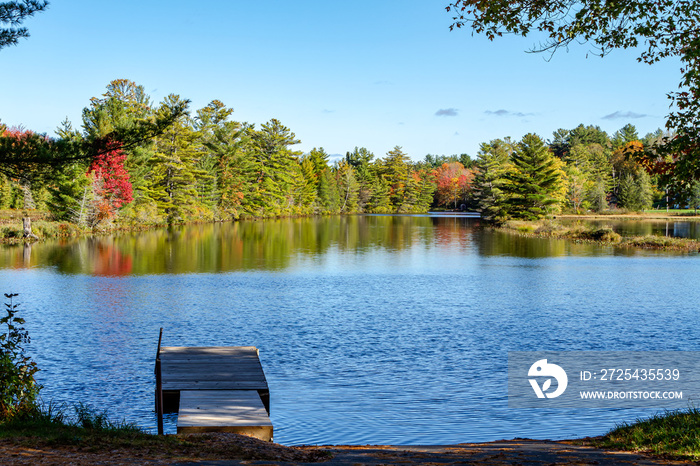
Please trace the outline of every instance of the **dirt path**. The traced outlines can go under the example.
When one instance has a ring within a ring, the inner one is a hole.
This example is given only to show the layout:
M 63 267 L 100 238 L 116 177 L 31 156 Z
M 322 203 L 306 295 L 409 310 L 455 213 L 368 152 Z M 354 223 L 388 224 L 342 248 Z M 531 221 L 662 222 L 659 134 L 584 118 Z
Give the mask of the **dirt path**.
M 643 466 L 696 464 L 700 463 L 666 460 L 628 452 L 606 451 L 583 445 L 578 441 L 566 441 L 558 442 L 517 439 L 509 441 L 435 446 L 310 446 L 290 448 L 266 442 L 250 446 L 258 451 L 266 453 L 267 460 L 205 459 L 192 452 L 188 454 L 165 454 L 155 451 L 151 452 L 122 450 L 91 452 L 74 448 L 54 448 L 26 447 L 5 442 L 0 442 L 0 465 L 147 465 L 200 466 L 269 465 L 317 465 L 340 466 L 375 465 L 450 465 L 465 464 L 495 466 L 500 465 L 521 466 L 588 465 L 638 465 Z M 320 462 L 312 462 L 329 456 L 326 452 L 333 453 L 333 458 Z M 240 442 L 236 439 L 229 438 L 228 442 Z M 243 443 L 250 444 L 247 438 Z

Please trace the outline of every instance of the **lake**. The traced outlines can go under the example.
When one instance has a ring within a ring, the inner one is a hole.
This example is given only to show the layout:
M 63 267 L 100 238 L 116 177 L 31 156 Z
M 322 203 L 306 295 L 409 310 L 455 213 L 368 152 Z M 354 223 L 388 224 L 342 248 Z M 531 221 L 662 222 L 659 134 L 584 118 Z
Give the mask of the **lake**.
M 480 229 L 478 219 L 455 216 L 364 216 L 272 220 L 200 225 L 0 249 L 0 272 L 4 293 L 17 292 L 32 339 L 29 351 L 39 365 L 44 399 L 59 402 L 83 402 L 155 431 L 153 367 L 159 328 L 164 327 L 164 346 L 257 345 L 271 391 L 271 412 L 276 441 L 285 444 L 438 444 L 528 437 L 557 439 L 603 434 L 618 422 L 650 413 L 630 410 L 535 410 L 507 408 L 507 351 L 566 350 L 700 350 L 698 256 L 618 249 L 604 246 L 519 237 Z M 174 433 L 176 418 L 171 415 L 165 421 L 166 432 Z

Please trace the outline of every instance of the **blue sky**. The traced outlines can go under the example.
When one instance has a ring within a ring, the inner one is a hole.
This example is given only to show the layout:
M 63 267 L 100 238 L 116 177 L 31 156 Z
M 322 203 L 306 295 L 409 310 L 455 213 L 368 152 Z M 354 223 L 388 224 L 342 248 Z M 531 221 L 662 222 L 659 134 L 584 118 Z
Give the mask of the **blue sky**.
M 277 117 L 302 141 L 297 150 L 323 147 L 333 155 L 364 146 L 381 158 L 397 144 L 416 161 L 430 154 L 476 154 L 480 143 L 509 135 L 517 140 L 530 131 L 548 139 L 557 128 L 571 129 L 580 123 L 597 125 L 611 133 L 632 122 L 642 135 L 663 126 L 670 106 L 665 94 L 675 90 L 680 77 L 678 62 L 672 60 L 651 66 L 637 63 L 635 51 L 616 51 L 602 59 L 591 55 L 586 44 L 557 52 L 549 62 L 544 55 L 525 53 L 538 38 L 502 38 L 492 42 L 463 30 L 449 32 L 451 17 L 444 9 L 448 0 L 396 0 L 339 2 L 335 0 L 259 1 L 157 1 L 53 0 L 48 10 L 24 22 L 32 36 L 15 47 L 0 49 L 0 121 L 51 134 L 66 116 L 79 128 L 82 109 L 114 79 L 126 78 L 144 86 L 156 104 L 171 92 L 191 100 L 193 112 L 216 98 L 234 109 L 233 119 L 259 124 Z

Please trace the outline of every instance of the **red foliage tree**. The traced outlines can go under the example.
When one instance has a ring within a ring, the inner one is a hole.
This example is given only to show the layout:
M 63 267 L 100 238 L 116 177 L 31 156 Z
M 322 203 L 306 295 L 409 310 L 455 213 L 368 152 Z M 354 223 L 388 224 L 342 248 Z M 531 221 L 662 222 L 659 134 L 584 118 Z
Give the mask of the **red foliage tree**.
M 129 180 L 129 175 L 124 165 L 126 158 L 126 154 L 122 151 L 120 142 L 114 141 L 108 141 L 105 150 L 98 153 L 93 160 L 88 170 L 88 174 L 94 174 L 95 182 L 96 195 L 107 201 L 109 210 L 113 211 L 129 203 L 133 200 L 132 186 Z
M 457 202 L 463 199 L 471 188 L 474 175 L 472 171 L 466 168 L 459 162 L 454 162 L 450 163 L 445 163 L 440 167 L 434 171 L 437 184 L 437 192 L 436 192 L 438 203 L 445 206 L 449 204 L 453 203 L 455 208 L 457 207 Z

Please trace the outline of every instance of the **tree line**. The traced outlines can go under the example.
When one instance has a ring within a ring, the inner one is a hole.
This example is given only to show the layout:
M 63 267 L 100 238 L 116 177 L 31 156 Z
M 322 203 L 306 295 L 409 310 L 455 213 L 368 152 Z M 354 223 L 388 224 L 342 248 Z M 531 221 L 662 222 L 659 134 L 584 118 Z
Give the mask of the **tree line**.
M 300 142 L 291 130 L 275 118 L 259 126 L 231 119 L 233 110 L 217 100 L 192 113 L 189 101 L 172 93 L 156 106 L 141 86 L 129 80 L 115 80 L 83 110 L 80 131 L 65 120 L 57 130 L 57 139 L 23 129 L 0 126 L 0 208 L 47 209 L 55 219 L 94 228 L 111 223 L 134 226 L 143 225 L 303 215 L 366 213 L 414 213 L 438 207 L 477 210 L 487 219 L 499 221 L 511 218 L 535 219 L 565 211 L 603 211 L 613 206 L 640 211 L 661 200 L 672 205 L 697 205 L 698 182 L 664 176 L 644 155 L 669 136 L 660 131 L 640 138 L 632 124 L 609 136 L 598 127 L 581 125 L 571 130 L 558 129 L 548 142 L 531 133 L 516 142 L 507 137 L 482 144 L 475 160 L 464 154 L 449 156 L 427 155 L 416 163 L 398 146 L 379 159 L 365 147 L 356 147 L 332 163 L 324 148 L 315 148 L 304 154 L 293 149 Z
M 682 177 L 673 170 L 674 159 L 670 156 L 656 159 L 651 164 L 647 156 L 674 136 L 658 130 L 641 138 L 633 125 L 628 124 L 610 136 L 598 127 L 581 125 L 571 130 L 560 129 L 554 132 L 552 139 L 546 142 L 533 133 L 525 136 L 517 143 L 508 138 L 495 140 L 481 145 L 474 165 L 475 177 L 472 192 L 473 205 L 488 219 L 499 221 L 514 218 L 531 220 L 566 211 L 576 213 L 589 211 L 600 212 L 613 208 L 640 211 L 656 206 L 697 208 L 700 204 L 700 181 L 691 177 Z

